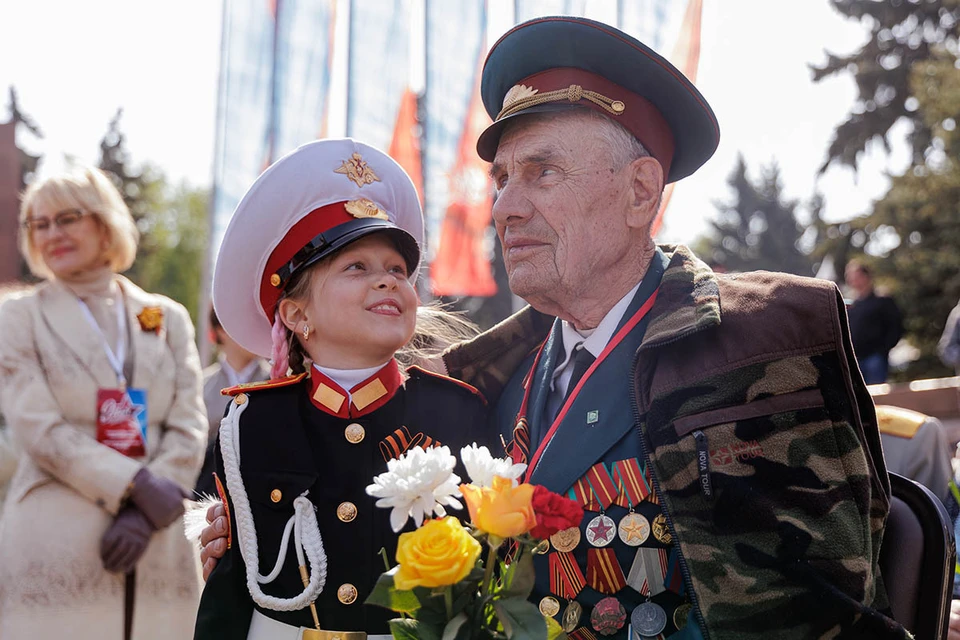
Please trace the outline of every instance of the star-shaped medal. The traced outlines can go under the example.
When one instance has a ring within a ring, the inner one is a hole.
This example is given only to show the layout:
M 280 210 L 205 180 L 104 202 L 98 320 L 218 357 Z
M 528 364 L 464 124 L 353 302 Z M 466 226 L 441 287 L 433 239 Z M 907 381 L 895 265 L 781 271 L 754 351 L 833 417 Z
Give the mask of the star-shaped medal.
M 612 541 L 616 534 L 616 526 L 612 519 L 602 514 L 592 519 L 588 525 L 586 531 L 587 539 L 590 544 L 596 547 L 603 547 L 607 545 Z

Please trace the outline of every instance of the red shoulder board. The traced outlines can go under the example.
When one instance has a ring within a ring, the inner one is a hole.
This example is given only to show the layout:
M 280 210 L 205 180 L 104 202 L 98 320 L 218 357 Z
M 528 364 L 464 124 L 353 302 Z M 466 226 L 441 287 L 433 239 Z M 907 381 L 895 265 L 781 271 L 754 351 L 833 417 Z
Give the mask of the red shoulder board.
M 415 365 L 412 365 L 406 369 L 408 375 L 416 374 L 446 381 L 454 384 L 464 389 L 469 391 L 481 399 L 486 406 L 487 402 L 483 394 L 475 387 L 458 379 L 454 378 L 427 370 Z
M 296 375 L 256 382 L 245 383 L 220 390 L 222 395 L 231 396 L 235 396 L 241 393 L 247 393 L 255 391 L 284 387 L 298 383 L 307 376 L 307 372 Z

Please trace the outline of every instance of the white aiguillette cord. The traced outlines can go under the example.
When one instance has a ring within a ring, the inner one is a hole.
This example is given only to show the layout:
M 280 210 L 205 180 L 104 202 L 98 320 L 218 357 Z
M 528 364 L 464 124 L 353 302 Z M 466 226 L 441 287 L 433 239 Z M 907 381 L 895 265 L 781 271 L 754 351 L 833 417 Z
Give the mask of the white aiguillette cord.
M 220 443 L 224 464 L 228 492 L 233 499 L 234 511 L 241 554 L 246 564 L 246 581 L 248 590 L 255 602 L 263 608 L 278 611 L 294 611 L 306 608 L 315 601 L 325 585 L 327 569 L 327 560 L 313 505 L 306 496 L 307 492 L 297 497 L 293 502 L 295 513 L 288 521 L 285 527 L 276 563 L 269 575 L 263 576 L 259 574 L 258 546 L 255 525 L 251 512 L 249 500 L 241 477 L 239 463 L 239 436 L 240 416 L 250 403 L 239 404 L 231 401 L 227 415 L 221 422 Z M 294 535 L 294 542 L 302 577 L 307 565 L 304 552 L 312 570 L 301 594 L 292 598 L 279 598 L 265 594 L 259 585 L 272 582 L 280 574 L 287 550 L 292 527 Z
M 126 380 L 123 368 L 126 356 L 127 338 L 128 327 L 125 307 L 122 296 L 116 296 L 114 300 L 117 317 L 117 323 L 119 336 L 116 353 L 112 348 L 106 336 L 93 315 L 88 305 L 79 297 L 76 297 L 85 318 L 99 336 L 107 358 L 116 375 L 119 387 L 126 389 Z

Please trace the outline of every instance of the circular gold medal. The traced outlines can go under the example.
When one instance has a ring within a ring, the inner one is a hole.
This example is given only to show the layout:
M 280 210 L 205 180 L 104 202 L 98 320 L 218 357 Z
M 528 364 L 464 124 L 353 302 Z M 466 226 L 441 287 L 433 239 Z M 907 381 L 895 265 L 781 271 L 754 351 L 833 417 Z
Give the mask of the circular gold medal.
M 582 607 L 577 601 L 570 601 L 562 617 L 562 628 L 568 634 L 573 632 L 578 627 L 582 614 Z
M 644 543 L 648 539 L 650 532 L 650 523 L 643 515 L 636 513 L 629 513 L 622 518 L 618 526 L 618 534 L 621 540 L 626 544 L 630 546 L 638 546 Z
M 550 596 L 542 598 L 539 604 L 539 609 L 542 615 L 546 617 L 553 617 L 559 612 L 560 608 L 558 600 Z
M 676 608 L 672 616 L 674 625 L 678 631 L 679 630 L 685 627 L 687 623 L 687 617 L 692 608 L 692 603 L 683 603 Z
M 672 543 L 672 536 L 667 526 L 666 519 L 663 514 L 659 514 L 655 518 L 651 526 L 654 537 L 663 544 L 668 545 Z
M 557 550 L 563 552 L 569 552 L 574 550 L 580 542 L 581 538 L 581 532 L 579 527 L 570 527 L 570 528 L 560 531 L 552 535 L 549 540 L 553 547 Z

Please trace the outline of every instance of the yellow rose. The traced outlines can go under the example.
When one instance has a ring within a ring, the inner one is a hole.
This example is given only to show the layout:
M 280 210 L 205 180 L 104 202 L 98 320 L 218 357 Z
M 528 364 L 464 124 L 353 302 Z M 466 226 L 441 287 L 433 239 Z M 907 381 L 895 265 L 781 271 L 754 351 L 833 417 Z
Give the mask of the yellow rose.
M 531 503 L 534 490 L 534 485 L 524 484 L 514 487 L 511 480 L 497 476 L 493 480 L 493 488 L 479 487 L 472 485 L 461 485 L 460 490 L 467 504 L 473 525 L 478 529 L 498 538 L 510 538 L 526 533 L 536 525 L 536 517 Z
M 398 541 L 397 556 L 399 568 L 394 577 L 394 584 L 397 589 L 408 590 L 418 586 L 433 587 L 452 585 L 463 579 L 474 568 L 482 546 L 463 527 L 457 518 L 449 516 L 442 519 L 431 520 L 415 531 L 401 534 Z

